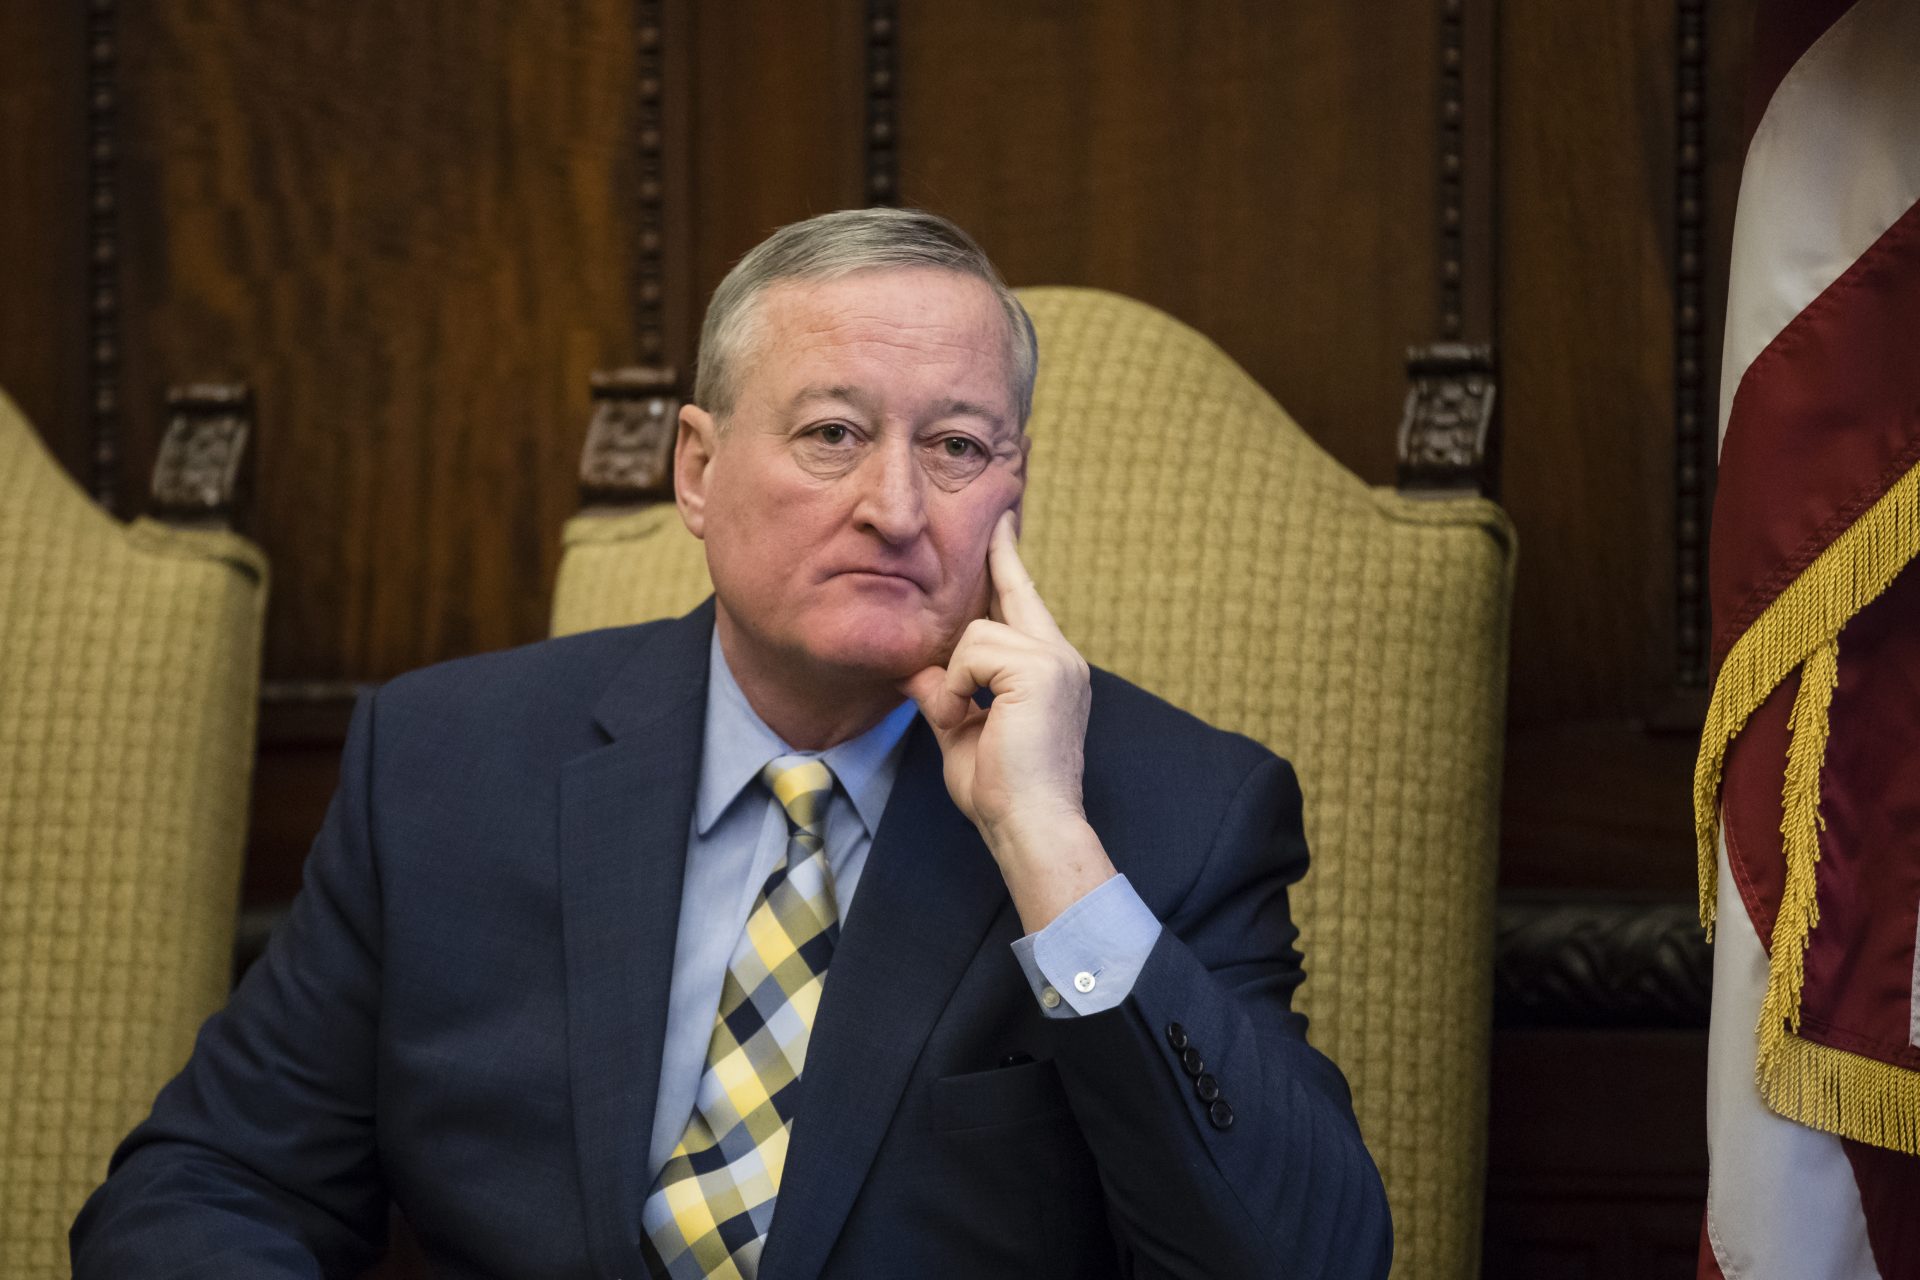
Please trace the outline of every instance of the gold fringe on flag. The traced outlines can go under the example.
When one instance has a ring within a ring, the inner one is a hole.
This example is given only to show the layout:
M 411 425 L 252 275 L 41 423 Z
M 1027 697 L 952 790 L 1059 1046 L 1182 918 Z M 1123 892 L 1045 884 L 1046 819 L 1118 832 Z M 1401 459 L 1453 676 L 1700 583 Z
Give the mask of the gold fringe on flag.
M 1771 1110 L 1811 1127 L 1893 1150 L 1920 1155 L 1920 1073 L 1799 1037 L 1807 946 L 1819 920 L 1816 868 L 1819 861 L 1820 779 L 1829 732 L 1829 707 L 1838 679 L 1838 635 L 1848 620 L 1877 597 L 1920 551 L 1920 464 L 1910 469 L 1774 600 L 1735 644 L 1715 681 L 1696 767 L 1694 793 L 1701 920 L 1712 936 L 1716 897 L 1719 794 L 1727 748 L 1753 713 L 1793 669 L 1803 673 L 1790 718 L 1791 737 L 1783 789 L 1782 836 L 1787 873 L 1769 951 L 1769 978 L 1758 1025 L 1757 1085 Z
M 1694 804 L 1700 917 L 1711 938 L 1714 922 L 1720 784 L 1727 749 L 1752 714 L 1788 674 L 1802 666 L 1817 647 L 1833 640 L 1851 617 L 1885 590 L 1900 570 L 1920 552 L 1920 464 L 1908 470 L 1769 605 L 1732 647 L 1716 679 L 1704 725 L 1694 781 Z
M 1826 826 L 1819 813 L 1821 770 L 1828 738 L 1830 701 L 1837 682 L 1837 642 L 1829 641 L 1816 648 L 1804 666 L 1790 721 L 1790 742 L 1785 776 L 1782 832 L 1786 874 L 1771 941 L 1768 984 L 1761 1008 L 1759 1034 L 1759 1070 L 1765 1077 L 1771 1051 L 1788 1028 L 1798 1032 L 1805 973 L 1805 953 L 1819 916 L 1814 869 L 1819 859 L 1819 834 Z
M 1920 1073 L 1814 1042 L 1783 1031 L 1757 1078 L 1766 1105 L 1777 1114 L 1816 1129 L 1907 1154 L 1920 1154 Z

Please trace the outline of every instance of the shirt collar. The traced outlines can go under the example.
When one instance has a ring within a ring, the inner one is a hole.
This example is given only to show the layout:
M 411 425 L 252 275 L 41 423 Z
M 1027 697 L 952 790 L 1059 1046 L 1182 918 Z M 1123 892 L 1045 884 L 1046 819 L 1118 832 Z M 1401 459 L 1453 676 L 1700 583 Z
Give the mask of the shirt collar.
M 905 733 L 918 709 L 911 701 L 904 701 L 872 728 L 821 753 L 795 752 L 752 709 L 724 659 L 717 632 L 710 643 L 709 675 L 704 744 L 696 806 L 696 831 L 704 837 L 771 759 L 784 754 L 816 755 L 829 767 L 852 802 L 869 836 L 876 832 L 893 785 Z

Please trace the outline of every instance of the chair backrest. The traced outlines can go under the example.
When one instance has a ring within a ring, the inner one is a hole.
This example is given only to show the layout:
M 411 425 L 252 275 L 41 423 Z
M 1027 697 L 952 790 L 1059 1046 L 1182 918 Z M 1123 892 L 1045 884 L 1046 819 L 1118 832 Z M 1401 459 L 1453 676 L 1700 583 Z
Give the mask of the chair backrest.
M 1478 1273 L 1491 989 L 1492 911 L 1514 534 L 1501 509 L 1484 499 L 1417 499 L 1366 486 L 1317 447 L 1259 386 L 1203 336 L 1145 305 L 1091 289 L 1024 289 L 1042 348 L 1022 554 L 1063 628 L 1088 657 L 1214 723 L 1253 736 L 1295 763 L 1303 785 L 1313 868 L 1293 899 L 1310 973 L 1299 1003 L 1313 1020 L 1312 1037 L 1348 1074 L 1364 1133 L 1386 1181 L 1396 1227 L 1396 1276 L 1463 1280 Z M 569 525 L 554 614 L 557 634 L 684 612 L 710 591 L 699 546 L 666 503 L 623 516 L 579 516 Z
M 229 533 L 183 531 L 145 520 L 124 526 L 98 510 L 61 470 L 12 403 L 0 394 L 0 1098 L 0 1276 L 27 1278 L 68 1276 L 67 1229 L 119 1139 L 145 1115 L 156 1091 L 185 1062 L 198 1024 L 221 1003 L 228 988 L 254 736 L 266 563 L 253 545 Z

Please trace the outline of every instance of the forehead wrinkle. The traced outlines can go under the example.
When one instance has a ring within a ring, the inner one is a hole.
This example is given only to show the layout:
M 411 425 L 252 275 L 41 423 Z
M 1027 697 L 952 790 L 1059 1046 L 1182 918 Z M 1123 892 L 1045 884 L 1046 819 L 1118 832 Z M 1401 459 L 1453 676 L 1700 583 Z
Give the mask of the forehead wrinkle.
M 863 314 L 822 318 L 805 330 L 828 346 L 844 348 L 879 347 L 923 355 L 929 348 L 953 352 L 966 359 L 996 356 L 997 342 L 982 343 L 972 325 L 956 323 L 940 318 L 902 322 L 894 318 Z
M 961 311 L 931 304 L 906 315 L 860 296 L 833 296 L 831 289 L 815 292 L 799 281 L 782 281 L 768 289 L 760 314 L 763 350 L 776 350 L 790 342 L 811 343 L 817 355 L 838 352 L 885 362 L 893 351 L 909 357 L 909 366 L 922 366 L 958 355 L 956 372 L 966 377 L 983 364 L 992 364 L 992 381 L 1006 384 L 1010 393 L 1017 379 L 1017 363 L 1004 342 L 1006 322 L 998 309 L 986 305 Z M 879 403 L 858 386 L 842 382 L 812 382 L 786 403 L 793 410 L 810 401 L 834 398 L 876 412 Z M 972 399 L 951 396 L 932 408 L 932 415 L 971 415 L 990 423 L 997 433 L 1006 431 L 1016 406 L 1009 400 L 1009 413 L 1000 413 Z

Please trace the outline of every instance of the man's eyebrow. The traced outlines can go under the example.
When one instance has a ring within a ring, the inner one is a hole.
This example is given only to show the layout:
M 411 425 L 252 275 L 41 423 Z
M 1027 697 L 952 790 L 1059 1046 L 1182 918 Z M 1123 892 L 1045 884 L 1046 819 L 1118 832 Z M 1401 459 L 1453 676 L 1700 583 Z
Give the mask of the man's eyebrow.
M 790 407 L 798 408 L 808 404 L 827 401 L 851 404 L 860 407 L 865 407 L 866 398 L 858 389 L 848 385 L 836 384 L 811 384 L 801 389 L 790 401 Z
M 789 407 L 796 410 L 815 403 L 843 403 L 865 410 L 871 408 L 871 398 L 855 386 L 843 384 L 810 384 L 795 394 L 789 402 Z M 1004 430 L 1007 421 L 1000 413 L 985 405 L 965 399 L 951 398 L 936 404 L 933 416 L 940 419 L 968 416 L 983 419 L 996 430 Z
M 938 406 L 939 417 L 973 416 L 987 419 L 996 426 L 1002 425 L 1002 416 L 991 408 L 970 401 L 957 399 L 948 399 Z
M 988 427 L 990 435 L 997 438 L 1009 435 L 1009 425 L 1007 419 L 993 409 L 975 402 L 959 399 L 949 399 L 938 405 L 935 417 L 940 421 L 958 417 L 973 417 L 981 419 Z

